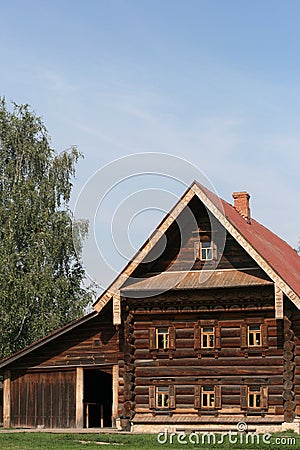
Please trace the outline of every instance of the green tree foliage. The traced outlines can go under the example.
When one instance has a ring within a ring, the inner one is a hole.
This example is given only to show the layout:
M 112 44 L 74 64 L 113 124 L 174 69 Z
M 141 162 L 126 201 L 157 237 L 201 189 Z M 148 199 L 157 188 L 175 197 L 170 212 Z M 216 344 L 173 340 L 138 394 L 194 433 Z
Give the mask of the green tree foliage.
M 75 174 L 75 165 L 81 155 L 75 147 L 58 155 L 50 146 L 50 140 L 45 126 L 40 118 L 26 105 L 14 105 L 10 111 L 3 97 L 0 102 L 0 219 L 1 223 L 0 258 L 0 357 L 6 356 L 83 314 L 84 310 L 91 298 L 91 290 L 83 287 L 84 270 L 74 248 L 72 236 L 72 214 L 68 206 L 72 187 L 71 179 Z M 77 244 L 85 233 L 87 225 L 84 221 L 77 224 L 78 234 Z

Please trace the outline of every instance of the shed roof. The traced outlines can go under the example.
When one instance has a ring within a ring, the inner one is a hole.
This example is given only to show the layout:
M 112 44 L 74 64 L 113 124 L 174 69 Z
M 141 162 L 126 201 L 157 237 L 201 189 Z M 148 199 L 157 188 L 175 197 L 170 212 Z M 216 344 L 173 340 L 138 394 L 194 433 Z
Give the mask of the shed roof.
M 274 283 L 265 276 L 259 268 L 252 268 L 250 269 L 244 269 L 240 270 L 232 269 L 196 271 L 182 272 L 172 272 L 162 273 L 152 277 L 150 277 L 126 286 L 122 288 L 121 292 L 130 296 L 130 292 L 141 291 L 158 291 L 172 289 L 178 290 L 191 289 L 207 289 L 216 288 L 249 286 L 270 285 Z

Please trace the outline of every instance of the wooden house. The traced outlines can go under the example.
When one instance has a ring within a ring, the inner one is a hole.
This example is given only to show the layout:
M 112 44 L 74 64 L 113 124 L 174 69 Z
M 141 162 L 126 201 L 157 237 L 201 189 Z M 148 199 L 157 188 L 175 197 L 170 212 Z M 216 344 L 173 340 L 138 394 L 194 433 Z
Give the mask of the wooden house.
M 280 430 L 285 426 L 299 428 L 300 410 L 300 259 L 294 249 L 250 216 L 249 195 L 245 192 L 233 193 L 234 205 L 227 203 L 195 181 L 122 272 L 95 303 L 93 312 L 38 341 L 1 362 L 0 369 L 4 377 L 3 423 L 5 427 L 44 427 L 48 428 L 89 427 L 121 427 L 139 431 L 222 429 L 242 421 L 259 429 Z

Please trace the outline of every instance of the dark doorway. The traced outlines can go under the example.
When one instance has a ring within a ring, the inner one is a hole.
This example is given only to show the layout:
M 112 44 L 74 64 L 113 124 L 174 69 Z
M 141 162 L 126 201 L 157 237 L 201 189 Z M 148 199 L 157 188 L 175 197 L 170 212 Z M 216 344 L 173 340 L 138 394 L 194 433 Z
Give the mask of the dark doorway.
M 97 369 L 84 371 L 84 405 L 85 427 L 89 428 L 102 427 L 112 427 L 112 375 Z

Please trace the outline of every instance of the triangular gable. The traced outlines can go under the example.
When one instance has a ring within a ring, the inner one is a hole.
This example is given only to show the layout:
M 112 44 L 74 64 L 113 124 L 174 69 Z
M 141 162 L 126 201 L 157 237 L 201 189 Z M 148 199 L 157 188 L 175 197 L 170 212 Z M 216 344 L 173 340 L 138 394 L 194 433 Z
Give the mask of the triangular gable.
M 124 284 L 161 238 L 161 234 L 166 232 L 167 230 L 195 195 L 202 201 L 204 205 L 223 226 L 267 274 L 272 279 L 275 284 L 276 288 L 281 290 L 300 310 L 300 259 L 296 252 L 285 242 L 265 227 L 251 218 L 251 223 L 247 223 L 245 219 L 237 212 L 233 206 L 226 202 L 197 182 L 195 180 L 167 216 L 165 217 L 140 250 L 128 264 L 115 280 L 93 305 L 96 311 L 100 311 L 107 303 L 111 298 L 115 296 L 116 300 L 115 304 L 117 309 L 119 302 L 119 294 L 120 290 Z

